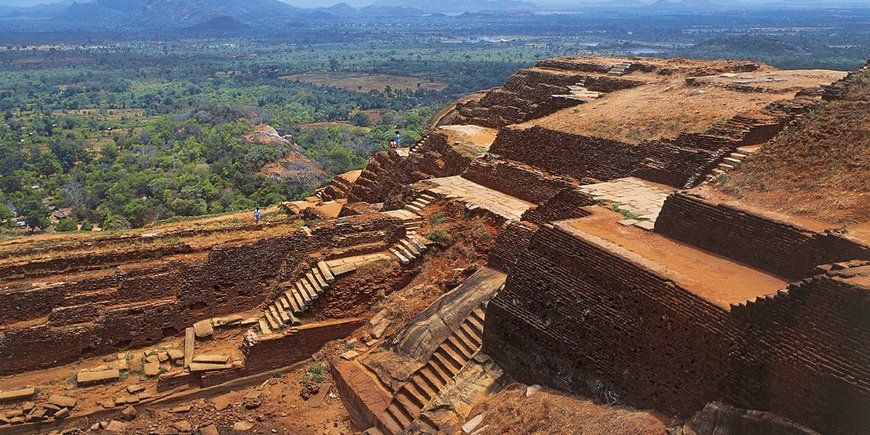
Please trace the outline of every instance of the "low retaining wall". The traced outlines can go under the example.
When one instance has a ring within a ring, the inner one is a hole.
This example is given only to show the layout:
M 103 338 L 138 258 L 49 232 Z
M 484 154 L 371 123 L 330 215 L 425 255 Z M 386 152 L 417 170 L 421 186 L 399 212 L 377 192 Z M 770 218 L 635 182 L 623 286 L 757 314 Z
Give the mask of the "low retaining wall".
M 350 216 L 342 221 L 324 221 L 312 227 L 310 236 L 304 229 L 285 235 L 232 245 L 213 248 L 202 262 L 193 265 L 181 263 L 60 284 L 40 289 L 11 291 L 0 296 L 0 322 L 6 322 L 0 340 L 0 375 L 62 365 L 79 359 L 152 344 L 170 336 L 178 336 L 196 321 L 251 309 L 271 298 L 278 287 L 274 285 L 279 280 L 290 279 L 300 266 L 308 268 L 308 253 L 346 250 L 353 243 L 395 240 L 405 233 L 399 220 L 379 214 Z
M 279 369 L 309 358 L 328 342 L 344 338 L 367 322 L 369 318 L 350 318 L 299 326 L 295 331 L 291 331 L 279 336 L 269 337 L 243 348 L 245 363 L 243 368 L 205 372 L 201 375 L 201 384 L 203 388 L 223 383 L 236 378 Z
M 812 275 L 817 265 L 857 259 L 870 259 L 870 248 L 832 234 L 821 234 L 785 222 L 773 220 L 727 204 L 717 204 L 686 192 L 678 192 L 668 197 L 655 223 L 655 232 L 790 279 L 799 279 Z
M 824 433 L 862 433 L 870 423 L 866 410 L 870 399 L 870 376 L 866 370 L 870 355 L 870 297 L 866 278 L 846 279 L 870 276 L 870 266 L 831 271 L 791 286 L 777 295 L 734 306 L 730 312 L 707 302 L 657 273 L 642 260 L 601 239 L 547 224 L 538 231 L 511 271 L 504 289 L 489 304 L 484 333 L 484 350 L 514 378 L 527 383 L 539 383 L 609 402 L 624 403 L 686 418 L 712 400 L 723 400 L 745 408 L 771 411 Z

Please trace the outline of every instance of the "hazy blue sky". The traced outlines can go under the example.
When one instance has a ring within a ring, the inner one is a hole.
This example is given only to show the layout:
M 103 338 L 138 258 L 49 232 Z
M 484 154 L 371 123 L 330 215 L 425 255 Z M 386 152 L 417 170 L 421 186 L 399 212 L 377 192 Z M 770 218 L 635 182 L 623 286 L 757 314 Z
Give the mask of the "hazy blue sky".
M 301 7 L 312 7 L 329 6 L 343 1 L 355 7 L 365 6 L 374 2 L 376 0 L 281 0 L 287 3 Z M 59 2 L 72 3 L 73 0 L 0 0 L 0 5 L 13 6 L 30 6 L 34 5 Z M 593 3 L 607 0 L 525 0 L 532 3 L 554 5 L 584 4 Z M 724 4 L 735 4 L 770 3 L 775 2 L 786 3 L 790 0 L 711 0 L 715 3 Z M 860 4 L 862 0 L 820 0 L 811 2 L 817 5 L 843 3 Z M 407 2 L 408 6 L 413 6 L 415 1 L 409 0 Z M 654 0 L 640 0 L 651 4 Z M 87 2 L 93 0 L 77 0 L 80 2 Z M 807 1 L 798 1 L 803 4 L 808 3 Z

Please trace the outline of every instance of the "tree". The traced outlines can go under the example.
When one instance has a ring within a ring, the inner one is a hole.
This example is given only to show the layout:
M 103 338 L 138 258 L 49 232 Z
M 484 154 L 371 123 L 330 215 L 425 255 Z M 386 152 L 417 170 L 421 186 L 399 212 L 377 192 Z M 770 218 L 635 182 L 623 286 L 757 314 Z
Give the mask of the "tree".
M 50 225 L 50 221 L 48 218 L 49 210 L 41 203 L 40 199 L 33 197 L 29 197 L 23 201 L 18 207 L 19 214 L 23 216 L 25 224 L 32 229 L 30 230 L 45 229 Z
M 55 231 L 60 232 L 72 232 L 78 229 L 76 224 L 73 220 L 69 219 L 60 219 L 54 226 Z
M 353 125 L 361 127 L 366 127 L 370 126 L 371 122 L 370 117 L 366 113 L 362 112 L 357 112 L 350 116 L 349 121 Z
M 88 219 L 85 219 L 82 223 L 80 227 L 80 231 L 88 231 L 88 232 L 93 230 L 93 226 Z

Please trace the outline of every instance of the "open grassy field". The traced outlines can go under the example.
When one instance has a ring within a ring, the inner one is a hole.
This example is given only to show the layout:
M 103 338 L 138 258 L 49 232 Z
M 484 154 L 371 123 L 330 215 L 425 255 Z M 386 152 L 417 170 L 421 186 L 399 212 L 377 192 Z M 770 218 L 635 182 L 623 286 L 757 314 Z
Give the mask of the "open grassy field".
M 442 90 L 446 87 L 445 83 L 423 79 L 418 77 L 378 74 L 331 72 L 307 73 L 280 76 L 281 79 L 312 84 L 320 86 L 329 86 L 354 91 L 367 92 L 373 90 L 384 91 L 388 85 L 394 90 L 414 90 L 420 87 L 426 89 Z

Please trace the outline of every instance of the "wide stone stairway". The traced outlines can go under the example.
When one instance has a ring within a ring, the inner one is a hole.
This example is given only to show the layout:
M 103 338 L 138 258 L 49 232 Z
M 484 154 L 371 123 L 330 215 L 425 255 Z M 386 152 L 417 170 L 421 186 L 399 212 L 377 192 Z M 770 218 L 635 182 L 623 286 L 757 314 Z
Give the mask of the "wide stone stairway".
M 427 363 L 413 374 L 409 379 L 396 393 L 381 418 L 384 425 L 390 433 L 401 433 L 419 416 L 421 411 L 438 393 L 466 364 L 480 349 L 482 345 L 483 324 L 485 312 L 483 307 L 478 307 L 471 312 L 462 323 L 433 353 Z

